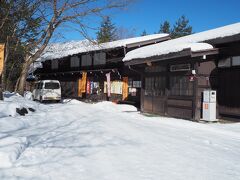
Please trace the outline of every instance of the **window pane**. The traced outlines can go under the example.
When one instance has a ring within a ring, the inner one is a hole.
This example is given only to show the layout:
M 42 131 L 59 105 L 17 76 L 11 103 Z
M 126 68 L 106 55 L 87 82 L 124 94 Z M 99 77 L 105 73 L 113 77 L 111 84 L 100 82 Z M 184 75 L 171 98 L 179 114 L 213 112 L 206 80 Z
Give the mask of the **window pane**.
M 166 71 L 166 67 L 164 66 L 149 66 L 145 68 L 145 72 L 165 72 Z
M 191 66 L 190 64 L 179 64 L 175 65 L 171 65 L 170 67 L 170 71 L 172 72 L 179 71 L 186 71 L 190 70 Z
M 82 66 L 91 66 L 92 64 L 92 59 L 91 55 L 82 55 Z
M 152 77 L 149 77 L 145 78 L 145 95 L 152 95 L 153 88 L 154 84 L 154 78 Z
M 141 88 L 141 81 L 133 81 L 133 87 L 136 88 Z
M 188 77 L 184 76 L 174 76 L 170 77 L 170 95 L 179 96 L 192 96 L 193 94 L 193 83 L 189 81 Z
M 218 67 L 222 68 L 221 67 L 223 68 L 224 67 L 230 67 L 231 65 L 231 58 L 226 58 L 228 59 L 223 59 L 219 60 L 218 65 Z
M 48 82 L 50 83 L 45 83 L 45 89 L 59 89 L 59 83 L 52 83 Z
M 54 69 L 58 69 L 58 60 L 52 60 L 51 63 L 51 68 Z
M 155 77 L 154 86 L 154 95 L 157 96 L 161 96 L 165 95 L 165 91 L 166 83 L 165 85 L 166 81 L 166 77 L 164 76 L 157 76 Z
M 95 53 L 94 56 L 94 65 L 101 65 L 106 63 L 106 53 Z
M 71 67 L 79 67 L 79 63 L 80 61 L 78 57 L 76 56 L 72 57 L 71 57 L 70 63 L 71 61 Z
M 240 66 L 240 56 L 235 56 L 233 57 L 232 58 L 232 66 Z

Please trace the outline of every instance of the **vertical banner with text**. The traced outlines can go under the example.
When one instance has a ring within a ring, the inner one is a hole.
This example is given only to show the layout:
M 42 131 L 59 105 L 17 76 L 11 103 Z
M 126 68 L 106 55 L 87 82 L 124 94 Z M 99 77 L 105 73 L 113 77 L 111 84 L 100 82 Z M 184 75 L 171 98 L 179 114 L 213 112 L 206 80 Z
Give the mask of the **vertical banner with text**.
M 90 90 L 91 90 L 90 84 L 90 80 L 87 80 L 87 86 L 86 90 L 87 88 L 86 92 L 87 94 L 91 94 Z
M 111 80 L 110 75 L 111 73 L 110 72 L 106 74 L 107 82 L 107 94 L 109 98 L 111 95 Z
M 86 91 L 87 75 L 87 72 L 83 72 L 82 74 L 81 85 L 81 93 L 85 93 Z
M 1 75 L 3 70 L 4 62 L 4 44 L 0 44 L 0 77 Z
M 123 81 L 122 94 L 122 100 L 125 100 L 128 96 L 128 77 L 123 77 Z

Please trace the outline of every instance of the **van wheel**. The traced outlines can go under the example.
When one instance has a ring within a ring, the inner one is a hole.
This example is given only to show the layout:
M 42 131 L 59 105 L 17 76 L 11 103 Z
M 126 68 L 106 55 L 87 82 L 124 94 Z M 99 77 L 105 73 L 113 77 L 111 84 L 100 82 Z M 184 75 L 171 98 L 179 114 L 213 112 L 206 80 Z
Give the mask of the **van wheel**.
M 41 103 L 45 102 L 42 100 L 42 96 L 40 96 L 40 103 Z

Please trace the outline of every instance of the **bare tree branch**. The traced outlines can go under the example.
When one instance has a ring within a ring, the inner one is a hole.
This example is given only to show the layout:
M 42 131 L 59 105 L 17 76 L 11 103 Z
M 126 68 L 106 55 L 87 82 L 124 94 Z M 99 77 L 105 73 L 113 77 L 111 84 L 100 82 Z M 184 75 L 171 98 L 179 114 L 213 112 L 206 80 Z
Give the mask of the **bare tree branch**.
M 31 34 L 27 34 L 28 32 L 27 28 L 29 28 L 28 25 L 17 25 L 22 28 L 20 33 L 22 37 L 26 37 L 30 39 L 21 39 L 25 42 L 25 47 L 26 55 L 18 85 L 19 94 L 23 94 L 24 86 L 29 66 L 40 57 L 49 43 L 54 33 L 59 27 L 70 23 L 76 24 L 80 27 L 78 31 L 87 39 L 89 40 L 87 30 L 90 27 L 86 25 L 86 18 L 92 16 L 101 16 L 106 10 L 113 9 L 120 9 L 127 6 L 129 2 L 134 0 L 54 0 L 50 1 L 44 0 L 37 0 L 29 1 L 31 0 L 27 0 L 29 8 L 33 10 L 32 14 L 32 18 L 39 18 L 41 22 L 38 27 L 34 32 L 35 36 L 31 38 Z M 18 0 L 23 2 L 24 0 Z

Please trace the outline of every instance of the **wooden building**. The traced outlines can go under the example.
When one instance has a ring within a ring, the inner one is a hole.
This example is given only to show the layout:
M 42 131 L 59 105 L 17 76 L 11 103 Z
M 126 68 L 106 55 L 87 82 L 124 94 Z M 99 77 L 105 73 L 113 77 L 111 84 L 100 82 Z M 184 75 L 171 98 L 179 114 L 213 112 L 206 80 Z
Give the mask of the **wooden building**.
M 125 56 L 126 53 L 140 47 L 165 41 L 170 39 L 168 34 L 156 34 L 140 37 L 132 38 L 101 44 L 96 44 L 86 40 L 78 42 L 59 43 L 50 45 L 38 61 L 38 63 L 41 62 L 41 67 L 34 71 L 34 75 L 40 80 L 47 79 L 55 79 L 60 81 L 62 86 L 62 93 L 63 97 L 74 98 L 80 98 L 95 101 L 101 100 L 122 101 L 126 101 L 131 102 L 137 105 L 140 105 L 141 84 L 141 77 L 138 72 L 125 66 L 122 60 Z M 110 81 L 108 85 L 106 75 L 110 73 Z M 107 88 L 107 85 L 111 86 L 111 88 Z M 110 96 L 108 96 L 108 91 L 110 92 Z
M 166 41 L 161 43 L 140 48 L 132 51 L 127 54 L 123 60 L 126 66 L 136 70 L 141 74 L 142 81 L 141 102 L 141 111 L 150 113 L 154 113 L 168 116 L 194 120 L 200 120 L 202 115 L 202 94 L 204 89 L 212 89 L 217 91 L 217 114 L 218 118 L 225 117 L 232 117 L 238 119 L 240 118 L 240 29 L 240 23 L 236 23 L 231 25 L 195 34 L 172 40 Z

